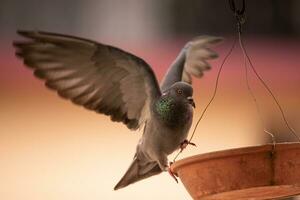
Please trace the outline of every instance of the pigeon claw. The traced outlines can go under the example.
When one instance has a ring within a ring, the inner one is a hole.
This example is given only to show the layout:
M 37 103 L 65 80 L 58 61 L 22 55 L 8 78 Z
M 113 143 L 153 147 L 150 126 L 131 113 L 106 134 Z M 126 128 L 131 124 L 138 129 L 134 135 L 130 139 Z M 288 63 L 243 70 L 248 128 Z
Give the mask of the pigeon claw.
M 170 162 L 168 169 L 169 170 L 167 170 L 170 175 L 176 182 L 177 184 L 178 182 L 177 176 L 178 178 L 177 174 L 172 171 L 171 166 L 173 163 L 174 162 Z
M 189 145 L 195 146 L 196 148 L 196 144 L 189 141 L 188 140 L 184 140 L 180 145 L 181 152 L 182 151 Z

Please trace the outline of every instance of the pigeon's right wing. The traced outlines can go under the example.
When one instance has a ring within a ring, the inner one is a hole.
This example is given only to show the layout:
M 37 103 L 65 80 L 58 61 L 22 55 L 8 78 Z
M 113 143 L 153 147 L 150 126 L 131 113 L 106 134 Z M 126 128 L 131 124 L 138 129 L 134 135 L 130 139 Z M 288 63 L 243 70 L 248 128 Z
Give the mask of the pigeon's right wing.
M 199 36 L 186 44 L 184 48 L 181 51 L 179 55 L 174 62 L 170 67 L 163 80 L 161 86 L 161 90 L 164 91 L 171 87 L 172 84 L 179 81 L 184 81 L 188 83 L 192 83 L 192 76 L 199 78 L 203 76 L 203 71 L 210 69 L 210 65 L 207 62 L 207 60 L 219 57 L 218 55 L 210 49 L 208 47 L 223 40 L 219 37 L 207 36 Z
M 81 105 L 88 109 L 111 116 L 112 121 L 124 122 L 129 129 L 138 129 L 149 115 L 150 104 L 161 95 L 160 89 L 155 76 L 149 65 L 141 59 L 120 49 L 88 40 L 71 36 L 51 33 L 31 31 L 20 31 L 19 34 L 29 39 L 28 41 L 14 42 L 14 44 L 17 49 L 16 55 L 22 58 L 25 64 L 33 69 L 36 76 L 45 80 L 46 86 L 57 91 L 60 96 L 70 100 L 76 104 Z

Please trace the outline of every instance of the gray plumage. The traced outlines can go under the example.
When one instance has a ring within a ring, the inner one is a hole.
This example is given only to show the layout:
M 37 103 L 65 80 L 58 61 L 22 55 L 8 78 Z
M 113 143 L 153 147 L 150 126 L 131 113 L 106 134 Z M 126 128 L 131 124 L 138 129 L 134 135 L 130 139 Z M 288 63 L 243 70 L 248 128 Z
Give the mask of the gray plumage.
M 119 189 L 140 180 L 160 173 L 168 168 L 168 155 L 175 151 L 186 138 L 192 122 L 194 102 L 192 100 L 193 90 L 190 84 L 192 76 L 201 77 L 204 71 L 210 68 L 206 60 L 217 57 L 216 53 L 208 49 L 208 45 L 219 42 L 220 38 L 208 36 L 199 37 L 189 42 L 182 50 L 177 58 L 168 70 L 160 87 L 151 68 L 144 60 L 122 50 L 111 46 L 102 44 L 89 40 L 71 36 L 44 32 L 28 31 L 17 32 L 30 40 L 13 42 L 16 49 L 16 55 L 24 60 L 24 64 L 33 69 L 35 76 L 44 80 L 47 87 L 56 91 L 60 96 L 88 109 L 110 116 L 112 121 L 122 122 L 130 129 L 136 130 L 144 125 L 144 131 L 137 147 L 133 161 L 126 173 L 114 189 Z

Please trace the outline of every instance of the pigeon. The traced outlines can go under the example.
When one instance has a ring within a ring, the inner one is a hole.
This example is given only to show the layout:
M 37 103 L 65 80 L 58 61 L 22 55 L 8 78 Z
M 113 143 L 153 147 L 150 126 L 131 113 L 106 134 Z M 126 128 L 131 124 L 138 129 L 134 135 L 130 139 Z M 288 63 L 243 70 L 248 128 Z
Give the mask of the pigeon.
M 92 111 L 110 116 L 112 121 L 121 122 L 132 130 L 143 128 L 143 133 L 136 148 L 136 152 L 132 162 L 125 174 L 113 189 L 116 190 L 165 171 L 169 171 L 172 174 L 168 160 L 168 155 L 181 148 L 185 148 L 189 143 L 186 139 L 192 122 L 195 104 L 193 100 L 192 76 L 200 78 L 206 70 L 211 68 L 206 60 L 217 58 L 217 54 L 208 47 L 211 45 L 220 42 L 223 38 L 211 36 L 200 36 L 188 42 L 180 52 L 178 56 L 169 68 L 160 86 L 151 67 L 142 59 L 121 49 L 86 39 L 61 34 L 38 31 L 18 31 L 18 34 L 26 38 L 22 41 L 14 41 L 13 44 L 16 49 L 16 56 L 22 59 L 25 65 L 33 69 L 34 75 L 44 81 L 47 87 L 57 92 L 59 96 Z

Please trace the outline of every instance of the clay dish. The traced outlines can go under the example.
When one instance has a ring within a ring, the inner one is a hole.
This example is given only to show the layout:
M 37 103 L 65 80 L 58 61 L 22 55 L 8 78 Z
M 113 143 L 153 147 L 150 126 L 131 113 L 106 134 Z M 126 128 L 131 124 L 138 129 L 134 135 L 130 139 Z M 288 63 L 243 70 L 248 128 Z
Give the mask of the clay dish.
M 233 149 L 197 155 L 178 161 L 172 165 L 172 169 L 179 177 L 187 190 L 194 199 L 213 200 L 240 199 L 238 200 L 247 199 L 258 200 L 280 198 L 292 196 L 300 194 L 300 143 L 277 143 L 275 146 L 271 144 L 261 146 L 257 146 Z

